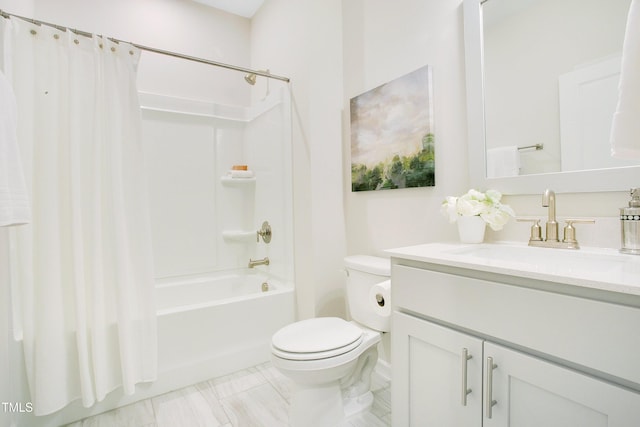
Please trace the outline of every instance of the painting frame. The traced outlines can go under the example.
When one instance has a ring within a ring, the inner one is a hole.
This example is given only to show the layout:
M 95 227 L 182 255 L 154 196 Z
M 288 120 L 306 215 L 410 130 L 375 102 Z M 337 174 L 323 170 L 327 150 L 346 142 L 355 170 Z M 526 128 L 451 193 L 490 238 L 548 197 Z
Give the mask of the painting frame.
M 435 186 L 435 140 L 433 113 L 432 69 L 428 64 L 418 69 L 367 91 L 350 99 L 351 181 L 351 192 Z

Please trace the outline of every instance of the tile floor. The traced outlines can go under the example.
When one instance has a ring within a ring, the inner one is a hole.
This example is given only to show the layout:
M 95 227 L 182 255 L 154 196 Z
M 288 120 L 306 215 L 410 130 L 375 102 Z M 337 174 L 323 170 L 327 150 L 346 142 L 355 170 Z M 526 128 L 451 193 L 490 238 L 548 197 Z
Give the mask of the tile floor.
M 260 365 L 225 376 L 217 378 L 120 408 L 70 424 L 66 427 L 257 427 L 288 427 L 287 417 L 290 394 L 290 382 L 268 363 Z M 375 399 L 370 411 L 350 419 L 348 425 L 355 427 L 391 427 L 391 398 L 389 382 L 374 373 L 372 384 Z

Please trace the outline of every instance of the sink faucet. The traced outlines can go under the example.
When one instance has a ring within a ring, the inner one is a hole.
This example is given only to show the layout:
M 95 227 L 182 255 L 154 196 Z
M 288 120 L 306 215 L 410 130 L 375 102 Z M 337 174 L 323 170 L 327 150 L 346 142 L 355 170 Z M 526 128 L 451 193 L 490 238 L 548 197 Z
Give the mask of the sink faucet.
M 546 225 L 546 235 L 544 240 L 541 235 L 541 229 L 538 218 L 517 218 L 518 221 L 529 221 L 533 222 L 529 243 L 530 246 L 571 249 L 579 249 L 579 245 L 576 239 L 576 233 L 573 224 L 580 223 L 595 223 L 594 219 L 572 218 L 565 218 L 566 225 L 564 228 L 564 237 L 562 241 L 559 240 L 558 225 L 556 218 L 556 205 L 555 192 L 546 188 L 542 198 L 542 207 L 548 207 L 548 219 Z
M 546 241 L 559 241 L 558 236 L 558 224 L 556 220 L 556 210 L 555 191 L 548 189 L 546 189 L 543 195 L 542 200 L 542 207 L 548 207 L 548 220 L 546 224 Z
M 250 258 L 248 265 L 249 268 L 254 268 L 255 266 L 262 265 L 267 265 L 267 267 L 270 263 L 269 259 L 270 258 L 266 257 L 260 260 L 254 260 Z

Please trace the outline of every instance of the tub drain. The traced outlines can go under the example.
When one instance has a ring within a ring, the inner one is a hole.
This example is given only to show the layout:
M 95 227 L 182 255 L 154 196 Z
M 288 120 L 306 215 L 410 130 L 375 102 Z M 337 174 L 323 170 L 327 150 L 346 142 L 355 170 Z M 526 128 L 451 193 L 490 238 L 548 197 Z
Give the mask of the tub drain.
M 261 286 L 262 293 L 263 292 L 267 292 L 269 289 L 269 284 L 267 282 L 263 282 Z

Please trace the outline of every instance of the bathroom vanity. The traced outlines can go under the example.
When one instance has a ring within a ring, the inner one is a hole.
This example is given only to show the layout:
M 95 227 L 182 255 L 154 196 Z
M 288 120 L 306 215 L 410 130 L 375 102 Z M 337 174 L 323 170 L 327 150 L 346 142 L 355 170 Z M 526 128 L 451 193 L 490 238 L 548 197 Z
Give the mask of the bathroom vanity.
M 620 254 L 612 250 L 586 250 L 574 251 L 529 247 L 517 244 L 427 244 L 388 251 L 392 258 L 392 410 L 394 426 L 503 426 L 588 427 L 592 426 L 629 427 L 640 425 L 640 257 Z

